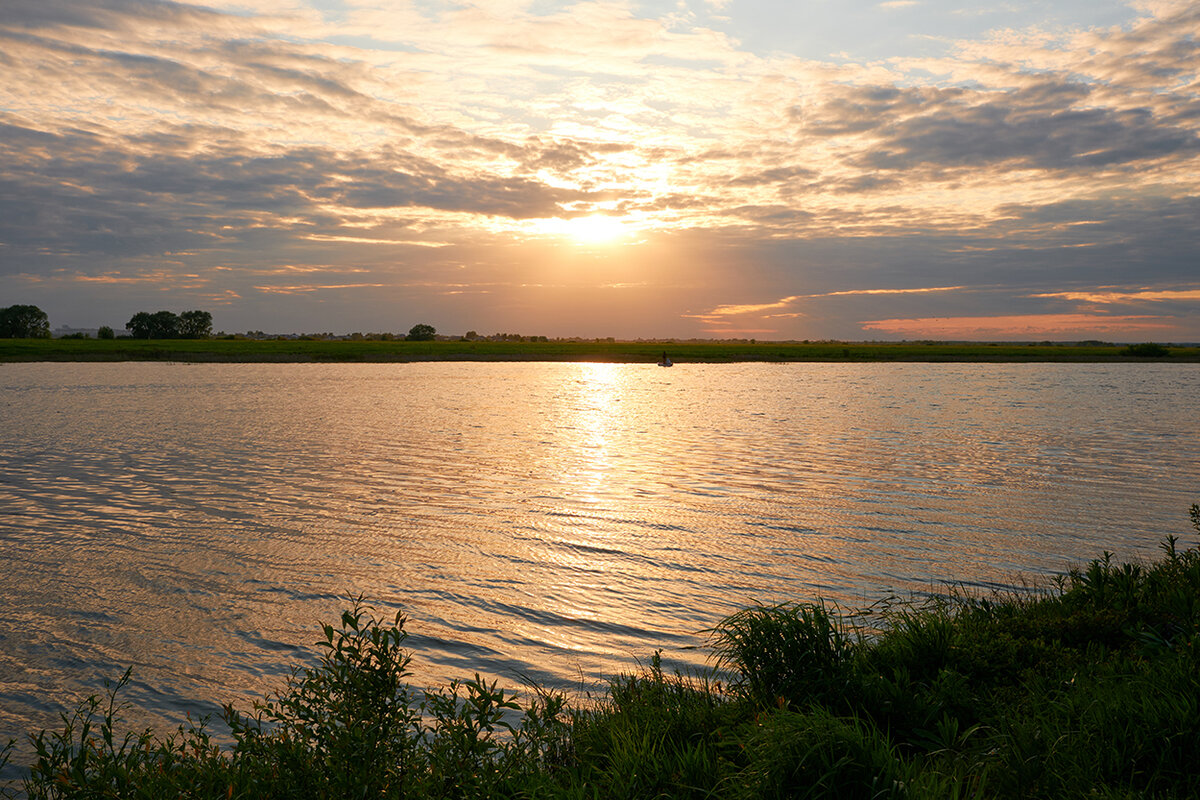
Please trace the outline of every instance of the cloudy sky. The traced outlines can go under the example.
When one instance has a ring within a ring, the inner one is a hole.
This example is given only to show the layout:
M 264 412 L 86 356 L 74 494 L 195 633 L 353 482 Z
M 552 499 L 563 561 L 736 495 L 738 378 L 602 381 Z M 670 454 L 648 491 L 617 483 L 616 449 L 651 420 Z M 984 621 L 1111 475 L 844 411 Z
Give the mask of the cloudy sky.
M 135 311 L 207 309 L 223 331 L 401 331 L 423 321 L 443 332 L 515 332 L 551 336 L 1200 341 L 1200 5 L 1190 0 L 1008 0 L 968 5 L 937 0 L 209 0 L 3 0 L 0 4 L 0 304 L 37 303 L 57 326 L 123 325 Z

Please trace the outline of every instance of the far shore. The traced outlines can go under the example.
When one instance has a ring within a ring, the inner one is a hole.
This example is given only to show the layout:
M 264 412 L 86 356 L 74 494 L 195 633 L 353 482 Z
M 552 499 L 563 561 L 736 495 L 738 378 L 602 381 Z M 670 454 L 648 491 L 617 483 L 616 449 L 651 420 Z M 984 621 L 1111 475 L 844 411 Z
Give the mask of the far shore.
M 492 361 L 657 363 L 665 352 L 675 364 L 757 362 L 1155 362 L 1200 362 L 1200 347 L 1167 345 L 1168 355 L 1151 358 L 1123 354 L 1126 345 L 1091 343 L 840 342 L 665 341 L 563 340 L 539 341 L 441 340 L 433 341 L 335 340 L 311 338 L 212 338 L 192 340 L 94 339 L 0 339 L 0 362 L 58 362 L 149 361 L 229 363 L 382 363 L 434 361 Z

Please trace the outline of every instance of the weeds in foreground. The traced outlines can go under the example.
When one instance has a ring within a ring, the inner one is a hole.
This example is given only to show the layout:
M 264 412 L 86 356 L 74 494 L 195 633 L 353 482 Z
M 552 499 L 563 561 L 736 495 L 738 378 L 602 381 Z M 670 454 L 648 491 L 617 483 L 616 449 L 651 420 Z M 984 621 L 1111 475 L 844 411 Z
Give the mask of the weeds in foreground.
M 62 730 L 32 736 L 37 757 L 22 788 L 29 798 L 732 798 L 923 798 L 1196 797 L 1200 790 L 1200 553 L 1168 538 L 1159 561 L 1150 565 L 1116 564 L 1108 554 L 1064 576 L 1043 594 L 982 597 L 956 595 L 884 610 L 881 632 L 867 637 L 836 609 L 819 603 L 758 606 L 732 615 L 711 630 L 717 667 L 699 675 L 664 674 L 657 652 L 640 672 L 615 678 L 598 707 L 570 708 L 562 695 L 537 690 L 521 698 L 477 677 L 426 694 L 410 688 L 403 615 L 384 620 L 355 598 L 337 628 L 326 624 L 317 665 L 298 669 L 281 691 L 245 712 L 224 708 L 234 744 L 220 748 L 201 724 L 182 727 L 172 736 L 119 732 L 121 680 L 64 717 Z M 1200 507 L 1191 507 L 1192 523 L 1200 534 Z

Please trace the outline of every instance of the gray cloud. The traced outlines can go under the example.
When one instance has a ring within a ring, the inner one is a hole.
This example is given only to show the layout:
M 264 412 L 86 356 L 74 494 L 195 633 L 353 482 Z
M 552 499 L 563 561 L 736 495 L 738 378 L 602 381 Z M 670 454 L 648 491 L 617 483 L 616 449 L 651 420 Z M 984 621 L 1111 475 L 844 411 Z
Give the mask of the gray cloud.
M 1044 80 L 1024 89 L 1001 93 L 952 89 L 865 87 L 848 89 L 811 112 L 794 111 L 792 116 L 806 133 L 827 137 L 849 134 L 871 134 L 871 147 L 853 160 L 863 168 L 877 170 L 904 170 L 919 167 L 979 167 L 994 166 L 1064 170 L 1108 167 L 1173 156 L 1200 155 L 1200 140 L 1195 131 L 1181 126 L 1181 114 L 1165 120 L 1148 107 L 1120 109 L 1089 104 L 1095 90 L 1076 83 Z
M 89 0 L 83 3 L 76 0 L 5 0 L 4 8 L 5 26 L 20 29 L 33 29 L 63 27 L 106 29 L 123 27 L 125 22 L 134 20 L 205 24 L 221 19 L 224 15 L 197 5 L 170 2 L 166 0 Z

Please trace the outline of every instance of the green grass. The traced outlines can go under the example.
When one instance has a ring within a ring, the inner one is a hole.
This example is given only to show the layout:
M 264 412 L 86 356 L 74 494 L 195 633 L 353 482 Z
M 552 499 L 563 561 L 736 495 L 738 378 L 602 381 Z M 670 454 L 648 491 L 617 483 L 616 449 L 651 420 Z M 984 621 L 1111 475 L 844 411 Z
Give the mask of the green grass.
M 987 361 L 1010 362 L 1041 361 L 1200 361 L 1200 347 L 1170 347 L 1167 358 L 1131 355 L 1129 349 L 1114 345 L 945 343 L 779 342 L 685 342 L 667 343 L 603 341 L 593 342 L 559 341 L 538 342 L 446 341 L 421 342 L 387 341 L 264 340 L 211 338 L 195 340 L 0 339 L 0 361 L 189 361 L 212 362 L 396 362 L 419 361 L 539 361 L 655 363 L 665 348 L 675 362 L 900 361 Z
M 521 698 L 476 677 L 425 693 L 410 688 L 403 615 L 382 619 L 355 598 L 337 626 L 324 625 L 314 663 L 296 671 L 286 686 L 248 711 L 224 708 L 233 744 L 219 747 L 203 725 L 182 727 L 172 737 L 120 731 L 118 694 L 128 674 L 104 694 L 88 698 L 54 730 L 32 736 L 37 759 L 21 789 L 31 798 L 494 798 L 1047 798 L 1184 798 L 1200 796 L 1200 552 L 1168 539 L 1154 564 L 1115 564 L 1109 554 L 1067 573 L 1043 591 L 982 596 L 959 594 L 880 607 L 871 616 L 851 615 L 819 602 L 754 607 L 730 616 L 709 631 L 716 664 L 701 675 L 666 674 L 657 652 L 643 669 L 614 679 L 599 704 L 572 705 L 560 694 L 533 689 Z M 1200 507 L 1191 507 L 1192 524 L 1200 534 Z

